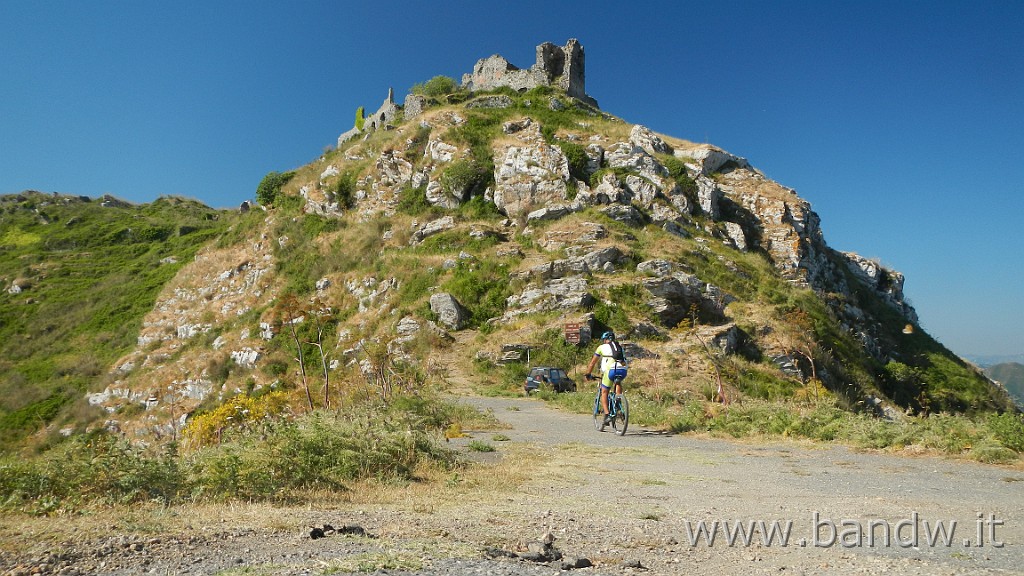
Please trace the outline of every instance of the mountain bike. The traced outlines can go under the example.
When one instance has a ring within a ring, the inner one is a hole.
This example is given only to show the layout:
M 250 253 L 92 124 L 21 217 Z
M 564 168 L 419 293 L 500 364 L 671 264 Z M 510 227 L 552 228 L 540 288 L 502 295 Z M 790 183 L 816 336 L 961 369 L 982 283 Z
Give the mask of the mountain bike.
M 587 379 L 598 380 L 598 385 L 594 403 L 593 413 L 595 428 L 602 433 L 610 423 L 614 433 L 620 436 L 624 435 L 628 427 L 629 417 L 629 405 L 621 386 L 622 377 L 612 381 L 613 385 L 608 394 L 608 402 L 610 414 L 606 415 L 602 414 L 602 408 L 600 398 L 601 391 L 600 378 L 590 377 Z

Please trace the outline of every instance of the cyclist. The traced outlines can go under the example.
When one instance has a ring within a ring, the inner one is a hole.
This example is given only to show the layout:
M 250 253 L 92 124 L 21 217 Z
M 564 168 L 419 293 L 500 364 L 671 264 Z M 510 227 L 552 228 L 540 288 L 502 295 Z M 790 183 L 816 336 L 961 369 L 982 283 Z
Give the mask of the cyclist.
M 626 363 L 621 345 L 617 342 L 613 332 L 607 331 L 601 335 L 602 343 L 596 350 L 587 368 L 585 376 L 588 380 L 592 378 L 591 373 L 600 360 L 600 368 L 603 375 L 600 387 L 600 402 L 603 412 L 606 417 L 610 414 L 608 396 L 613 380 L 615 384 L 615 393 L 620 394 L 622 390 L 621 383 L 626 374 Z

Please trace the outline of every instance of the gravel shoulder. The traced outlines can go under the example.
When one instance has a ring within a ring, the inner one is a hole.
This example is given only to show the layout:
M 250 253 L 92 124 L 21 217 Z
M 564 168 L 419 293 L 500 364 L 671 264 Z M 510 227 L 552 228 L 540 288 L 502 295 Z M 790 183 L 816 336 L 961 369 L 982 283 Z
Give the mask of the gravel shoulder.
M 539 400 L 465 396 L 460 401 L 491 412 L 509 427 L 495 431 L 471 431 L 452 445 L 465 449 L 472 440 L 492 445 L 495 453 L 467 452 L 482 464 L 425 486 L 365 486 L 343 499 L 325 500 L 322 506 L 286 508 L 258 505 L 214 508 L 123 512 L 117 517 L 62 519 L 65 534 L 42 520 L 1 528 L 0 574 L 91 574 L 492 574 L 525 575 L 562 573 L 560 561 L 541 563 L 497 556 L 495 550 L 525 554 L 547 532 L 564 558 L 584 557 L 596 566 L 573 571 L 590 575 L 711 573 L 796 574 L 1024 574 L 1024 470 L 933 457 L 867 453 L 838 446 L 790 442 L 739 442 L 667 434 L 635 426 L 623 437 L 595 431 L 590 417 L 558 411 Z M 326 525 L 364 528 L 364 535 L 334 533 L 312 540 L 309 529 Z M 942 534 L 934 545 L 927 540 L 940 520 L 947 529 L 957 522 L 948 547 Z M 777 531 L 768 543 L 756 522 L 790 529 L 784 546 Z M 737 522 L 753 532 L 748 545 L 739 534 L 730 546 L 724 523 L 734 532 Z M 80 538 L 72 533 L 90 521 L 110 523 Z M 709 530 L 717 522 L 713 544 L 706 534 L 695 534 L 699 521 Z M 890 532 L 889 546 L 882 542 L 886 526 Z

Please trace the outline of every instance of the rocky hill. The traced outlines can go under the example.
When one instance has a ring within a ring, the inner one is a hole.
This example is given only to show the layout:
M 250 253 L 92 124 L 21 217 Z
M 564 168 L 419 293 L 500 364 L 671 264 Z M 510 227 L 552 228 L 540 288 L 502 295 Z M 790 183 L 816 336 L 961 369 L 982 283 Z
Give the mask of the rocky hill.
M 985 368 L 985 373 L 991 378 L 1004 386 L 1019 405 L 1024 406 L 1024 364 L 1013 362 L 998 364 Z
M 5 428 L 24 429 L 32 421 L 66 433 L 100 423 L 142 439 L 174 438 L 190 415 L 239 393 L 288 388 L 302 392 L 303 404 L 340 406 L 353 397 L 448 379 L 516 391 L 527 359 L 578 366 L 589 356 L 591 334 L 612 327 L 635 359 L 630 378 L 639 393 L 667 405 L 690 396 L 715 401 L 755 397 L 787 401 L 826 394 L 844 407 L 899 414 L 1013 409 L 1007 393 L 925 334 L 903 293 L 903 275 L 871 260 L 829 248 L 815 211 L 796 192 L 771 180 L 742 158 L 716 147 L 667 136 L 603 112 L 584 90 L 583 46 L 572 40 L 564 47 L 541 44 L 536 65 L 522 71 L 496 55 L 480 61 L 459 87 L 414 91 L 400 107 L 390 93 L 381 108 L 341 136 L 337 148 L 293 171 L 269 174 L 256 194 L 263 206 L 240 214 L 208 211 L 205 229 L 183 224 L 152 236 L 128 226 L 104 246 L 152 253 L 140 272 L 172 260 L 159 288 L 130 304 L 139 313 L 120 324 L 133 340 L 106 347 L 92 371 L 68 384 L 60 366 L 29 367 L 9 352 L 14 343 L 46 338 L 45 307 L 65 276 L 49 272 L 58 253 L 47 242 L 49 232 L 75 226 L 74 212 L 49 215 L 49 205 L 75 203 L 60 195 L 44 207 L 36 195 L 5 199 L 0 244 L 1 306 L 8 331 L 3 339 L 3 395 L 12 398 L 23 388 L 51 391 L 4 403 Z M 109 311 L 98 308 L 74 319 L 91 342 L 106 339 L 107 328 L 88 328 Z M 198 208 L 182 204 L 181 216 L 164 216 L 175 223 Z M 83 253 L 84 246 L 66 245 L 60 257 Z M 149 205 L 108 209 L 145 212 Z M 26 254 L 43 246 L 41 261 Z

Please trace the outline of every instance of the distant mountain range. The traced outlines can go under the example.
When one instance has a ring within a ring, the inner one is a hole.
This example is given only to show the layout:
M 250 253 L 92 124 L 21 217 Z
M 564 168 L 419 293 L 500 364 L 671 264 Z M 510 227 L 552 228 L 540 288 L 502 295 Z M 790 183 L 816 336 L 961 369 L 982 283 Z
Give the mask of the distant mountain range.
M 986 368 L 985 371 L 990 378 L 999 382 L 1005 386 L 1011 395 L 1019 405 L 1024 406 L 1024 364 L 1017 362 L 1008 362 L 994 365 Z
M 1013 363 L 1024 364 L 1024 354 L 1017 354 L 1015 355 L 962 355 L 963 358 L 983 368 L 991 367 L 1000 364 Z

